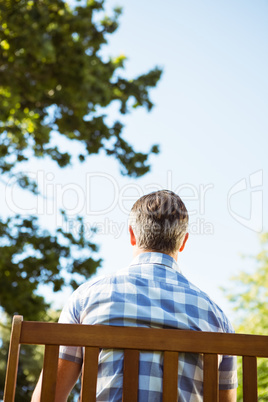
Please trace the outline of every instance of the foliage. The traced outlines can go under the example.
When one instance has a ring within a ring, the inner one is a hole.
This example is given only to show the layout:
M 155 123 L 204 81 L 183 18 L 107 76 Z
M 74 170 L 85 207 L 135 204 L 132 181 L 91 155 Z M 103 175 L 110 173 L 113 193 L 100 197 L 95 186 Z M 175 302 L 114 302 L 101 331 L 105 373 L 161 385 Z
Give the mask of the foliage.
M 155 86 L 162 72 L 157 68 L 134 79 L 123 78 L 118 71 L 124 67 L 124 55 L 108 59 L 101 56 L 101 46 L 107 43 L 107 35 L 111 34 L 117 29 L 120 9 L 116 8 L 112 17 L 104 16 L 99 19 L 95 16 L 103 10 L 103 1 L 89 0 L 86 6 L 76 6 L 73 10 L 63 0 L 39 0 L 35 1 L 19 0 L 0 0 L 0 83 L 0 134 L 0 172 L 11 175 L 20 162 L 24 162 L 33 156 L 40 158 L 47 155 L 61 167 L 69 165 L 72 159 L 72 152 L 61 152 L 58 145 L 51 145 L 51 133 L 54 129 L 62 136 L 83 146 L 83 152 L 78 156 L 81 163 L 88 155 L 98 153 L 103 149 L 107 155 L 116 157 L 122 165 L 122 173 L 137 177 L 149 171 L 148 154 L 137 152 L 122 137 L 122 122 L 116 121 L 110 125 L 106 122 L 103 110 L 114 102 L 118 102 L 121 115 L 128 111 L 132 98 L 132 107 L 145 106 L 149 111 L 153 105 L 149 98 L 148 89 Z M 21 176 L 21 187 L 34 188 L 29 178 Z M 157 153 L 159 147 L 153 146 L 150 152 Z
M 11 316 L 16 313 L 23 315 L 25 320 L 40 320 L 45 318 L 45 311 L 49 307 L 43 296 L 37 295 L 39 285 L 52 285 L 54 293 L 60 291 L 64 286 L 69 285 L 74 289 L 78 286 L 79 282 L 95 273 L 102 260 L 91 258 L 97 250 L 96 245 L 87 240 L 88 233 L 84 232 L 82 219 L 78 218 L 80 230 L 76 237 L 71 233 L 65 232 L 62 228 L 58 228 L 54 236 L 38 226 L 36 217 L 23 218 L 17 215 L 14 219 L 8 218 L 6 222 L 0 221 L 0 235 L 2 240 L 0 248 L 0 304 L 7 314 Z
M 253 273 L 242 272 L 237 276 L 233 278 L 234 285 L 234 289 L 228 292 L 228 298 L 234 305 L 234 309 L 237 315 L 237 319 L 236 332 L 253 334 L 268 335 L 268 253 L 268 234 L 264 234 L 261 238 L 262 250 L 255 258 L 257 266 Z M 259 401 L 263 402 L 268 400 L 268 360 L 259 358 L 258 361 L 258 383 Z M 242 401 L 242 385 L 240 380 L 238 391 L 238 402 Z M 238 362 L 238 376 L 242 380 L 242 364 L 240 359 Z

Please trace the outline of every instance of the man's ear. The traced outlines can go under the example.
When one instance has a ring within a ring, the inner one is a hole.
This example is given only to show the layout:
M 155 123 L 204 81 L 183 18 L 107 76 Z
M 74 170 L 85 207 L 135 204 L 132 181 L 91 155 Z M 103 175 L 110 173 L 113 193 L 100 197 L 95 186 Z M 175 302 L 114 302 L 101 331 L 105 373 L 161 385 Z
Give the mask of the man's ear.
M 136 240 L 133 230 L 131 226 L 129 226 L 130 240 L 131 245 L 134 246 L 136 245 Z
M 183 242 L 179 250 L 179 252 L 182 252 L 184 249 L 186 243 L 189 237 L 189 233 L 187 232 L 185 235 Z

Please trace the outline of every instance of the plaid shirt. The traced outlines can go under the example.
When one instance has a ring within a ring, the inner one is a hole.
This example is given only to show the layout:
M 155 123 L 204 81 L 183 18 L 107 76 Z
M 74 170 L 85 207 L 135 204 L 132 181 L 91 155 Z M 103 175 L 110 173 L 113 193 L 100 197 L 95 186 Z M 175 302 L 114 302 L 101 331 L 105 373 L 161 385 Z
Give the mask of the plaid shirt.
M 176 261 L 170 256 L 159 253 L 143 253 L 136 257 L 128 268 L 122 270 L 111 276 L 99 277 L 80 286 L 72 295 L 61 313 L 60 322 L 64 323 L 97 324 L 121 326 L 139 326 L 143 327 L 189 329 L 199 331 L 234 332 L 230 323 L 222 311 L 207 295 L 192 284 L 182 275 Z M 97 401 L 120 401 L 122 396 L 123 351 L 101 350 L 99 357 L 99 366 L 97 388 Z M 181 354 L 179 358 L 178 388 L 179 392 L 179 402 L 198 402 L 203 400 L 203 381 L 202 356 L 195 354 Z M 163 357 L 160 352 L 149 353 L 141 352 L 140 356 L 139 379 L 139 402 L 161 401 Z M 236 358 L 229 356 L 220 356 L 219 361 L 219 389 L 230 389 L 237 387 L 236 368 Z M 62 346 L 60 352 L 60 358 L 82 363 L 83 353 L 81 348 Z

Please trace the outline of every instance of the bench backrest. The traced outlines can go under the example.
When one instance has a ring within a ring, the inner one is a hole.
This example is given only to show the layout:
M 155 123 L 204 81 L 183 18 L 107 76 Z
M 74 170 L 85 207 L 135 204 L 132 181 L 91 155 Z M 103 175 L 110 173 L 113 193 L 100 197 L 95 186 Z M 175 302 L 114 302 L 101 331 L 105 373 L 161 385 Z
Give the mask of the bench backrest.
M 257 402 L 257 357 L 268 357 L 268 336 L 235 334 L 228 334 L 167 329 L 140 328 L 133 327 L 97 326 L 23 321 L 23 316 L 15 316 L 13 322 L 6 377 L 4 402 L 14 402 L 20 344 L 45 345 L 43 372 L 42 395 L 40 399 L 44 402 L 53 402 L 55 397 L 56 379 L 59 349 L 59 345 L 80 346 L 85 347 L 84 362 L 82 372 L 81 401 L 95 401 L 99 350 L 101 348 L 124 350 L 123 397 L 124 402 L 137 402 L 138 394 L 138 381 L 139 351 L 162 351 L 164 355 L 163 384 L 163 402 L 178 402 L 177 382 L 178 378 L 178 356 L 180 352 L 203 353 L 204 369 L 204 402 L 218 402 L 218 355 L 230 355 L 243 356 L 243 393 L 245 402 Z M 83 381 L 84 377 L 88 381 Z

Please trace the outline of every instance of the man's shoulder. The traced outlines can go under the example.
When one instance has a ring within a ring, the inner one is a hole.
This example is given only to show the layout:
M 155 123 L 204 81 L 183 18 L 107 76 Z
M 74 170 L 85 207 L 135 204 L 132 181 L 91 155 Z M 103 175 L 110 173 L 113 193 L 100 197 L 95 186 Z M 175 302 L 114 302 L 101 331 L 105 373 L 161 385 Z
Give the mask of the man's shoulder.
M 188 281 L 187 287 L 188 287 L 189 296 L 192 301 L 196 300 L 196 307 L 199 311 L 199 314 L 204 317 L 208 324 L 210 323 L 214 329 L 214 331 L 217 326 L 219 331 L 231 333 L 234 332 L 233 326 L 227 316 L 219 305 L 204 291 L 192 283 L 193 282 Z
M 128 275 L 128 268 L 123 268 L 113 273 L 102 275 L 98 275 L 91 279 L 90 279 L 82 284 L 77 288 L 73 294 L 77 296 L 83 296 L 89 292 L 97 290 L 99 288 L 109 286 L 120 281 L 120 278 L 126 278 Z
M 208 320 L 210 320 L 212 315 L 216 317 L 220 324 L 220 328 L 222 332 L 233 333 L 234 331 L 233 327 L 230 321 L 227 316 L 219 305 L 209 296 L 204 292 L 201 293 L 207 298 L 206 299 L 206 300 L 210 307 L 210 313 L 211 315 L 208 315 Z
M 99 275 L 85 282 L 78 287 L 75 292 L 78 294 L 83 294 L 83 293 L 88 291 L 91 288 L 99 285 L 106 284 L 110 282 L 115 278 L 116 274 L 108 274 L 106 275 Z

